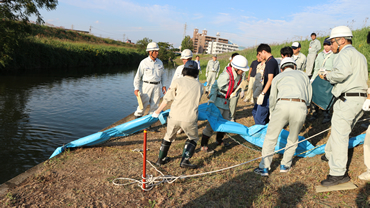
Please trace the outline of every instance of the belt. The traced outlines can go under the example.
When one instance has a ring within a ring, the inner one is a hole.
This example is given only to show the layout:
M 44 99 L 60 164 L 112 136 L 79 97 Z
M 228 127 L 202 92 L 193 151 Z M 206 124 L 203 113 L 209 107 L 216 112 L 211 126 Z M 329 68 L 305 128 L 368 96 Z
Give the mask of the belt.
M 155 84 L 156 85 L 160 83 L 160 81 L 158 82 L 154 82 L 142 81 L 145 83 L 151 84 Z
M 339 96 L 348 97 L 367 97 L 367 94 L 365 93 L 343 93 Z
M 367 97 L 367 93 L 343 93 L 337 98 L 343 101 L 344 102 L 347 100 L 343 97 Z
M 301 102 L 305 103 L 305 100 L 297 98 L 279 98 L 278 101 L 280 100 L 291 101 L 297 102 Z

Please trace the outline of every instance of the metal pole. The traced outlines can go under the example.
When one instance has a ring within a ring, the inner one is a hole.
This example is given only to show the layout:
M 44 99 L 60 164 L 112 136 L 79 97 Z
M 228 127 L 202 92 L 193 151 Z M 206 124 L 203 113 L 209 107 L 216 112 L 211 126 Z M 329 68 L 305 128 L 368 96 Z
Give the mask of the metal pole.
M 145 185 L 146 179 L 145 179 L 146 177 L 146 158 L 147 142 L 147 131 L 148 130 L 144 129 L 144 135 L 143 150 L 143 183 L 142 188 L 145 189 L 146 189 L 146 183 Z

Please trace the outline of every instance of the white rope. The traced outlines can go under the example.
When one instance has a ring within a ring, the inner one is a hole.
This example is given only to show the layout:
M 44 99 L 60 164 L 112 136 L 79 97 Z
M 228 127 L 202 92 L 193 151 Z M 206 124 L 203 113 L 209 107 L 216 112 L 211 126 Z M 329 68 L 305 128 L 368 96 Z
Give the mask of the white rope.
M 157 172 L 161 174 L 161 176 L 153 177 L 153 175 L 150 175 L 145 178 L 146 182 L 130 178 L 117 178 L 113 180 L 113 184 L 123 186 L 132 184 L 137 183 L 140 188 L 144 191 L 148 191 L 153 190 L 154 186 L 158 185 L 162 183 L 172 183 L 179 179 L 183 179 L 192 177 L 196 177 L 215 173 L 227 170 L 241 166 L 250 163 L 259 159 L 262 159 L 273 155 L 276 153 L 289 148 L 303 142 L 311 139 L 321 134 L 330 130 L 332 128 L 328 128 L 328 129 L 322 131 L 314 135 L 303 140 L 297 142 L 287 147 L 282 148 L 264 156 L 261 156 L 245 162 L 235 165 L 220 169 L 212 171 L 201 173 L 190 175 L 185 175 L 175 176 L 165 175 L 154 166 L 151 162 L 147 160 L 147 161 Z M 122 184 L 115 182 L 117 180 L 125 180 L 132 181 L 127 183 Z M 138 152 L 143 156 L 141 152 L 141 150 L 135 149 L 134 152 Z M 357 122 L 359 122 L 370 120 L 368 119 L 364 119 L 360 121 Z M 145 189 L 141 186 L 145 184 L 146 188 Z

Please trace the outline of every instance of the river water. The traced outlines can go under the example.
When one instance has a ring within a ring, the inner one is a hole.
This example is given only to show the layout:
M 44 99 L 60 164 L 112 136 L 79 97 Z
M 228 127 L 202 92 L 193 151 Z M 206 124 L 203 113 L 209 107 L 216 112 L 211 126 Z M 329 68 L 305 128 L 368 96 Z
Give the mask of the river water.
M 0 76 L 0 178 L 0 184 L 14 177 L 32 167 L 48 159 L 56 148 L 69 142 L 96 132 L 131 114 L 136 110 L 137 102 L 134 93 L 133 81 L 137 67 L 120 67 L 89 68 L 61 70 L 51 70 L 47 73 L 37 73 L 14 76 Z M 165 84 L 169 86 L 175 67 L 165 66 L 167 80 Z

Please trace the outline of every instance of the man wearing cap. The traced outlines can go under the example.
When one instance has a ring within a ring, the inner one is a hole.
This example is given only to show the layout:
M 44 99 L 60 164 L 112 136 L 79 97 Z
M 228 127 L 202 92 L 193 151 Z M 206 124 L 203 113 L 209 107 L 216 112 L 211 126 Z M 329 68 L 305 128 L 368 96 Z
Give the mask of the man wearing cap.
M 260 162 L 259 167 L 254 170 L 254 172 L 263 176 L 268 176 L 268 172 L 272 161 L 273 155 L 267 156 L 272 153 L 273 153 L 280 133 L 286 124 L 289 124 L 289 135 L 287 139 L 286 147 L 289 147 L 284 152 L 280 167 L 280 172 L 287 172 L 290 170 L 293 156 L 298 145 L 295 144 L 298 140 L 299 133 L 305 121 L 307 112 L 307 108 L 310 104 L 312 96 L 312 89 L 307 75 L 303 72 L 296 69 L 296 65 L 293 59 L 289 57 L 287 57 L 282 60 L 280 67 L 282 72 L 275 77 L 272 82 L 270 96 L 269 100 L 270 104 L 270 111 L 271 119 L 267 128 L 267 132 L 265 138 L 262 149 L 262 156 L 266 156 Z
M 210 94 L 209 93 L 210 98 L 207 104 L 213 103 L 217 106 L 220 111 L 223 118 L 229 121 L 230 117 L 230 113 L 229 100 L 230 96 L 237 88 L 240 84 L 242 80 L 242 75 L 245 71 L 249 70 L 248 63 L 247 59 L 243 56 L 237 55 L 232 59 L 231 66 L 227 67 L 227 70 L 220 74 L 219 78 L 215 82 L 212 86 Z M 214 132 L 208 121 L 206 128 L 203 130 L 201 144 L 201 150 L 207 152 L 211 152 L 213 151 L 208 151 L 208 147 L 207 147 L 209 139 Z M 229 146 L 229 144 L 224 140 L 223 142 L 224 132 L 217 132 L 216 141 L 217 145 Z
M 220 68 L 220 64 L 218 60 L 217 61 L 217 56 L 218 55 L 214 54 L 211 61 L 210 59 L 207 65 L 206 72 L 207 81 L 206 90 L 206 94 L 208 94 L 210 89 L 218 76 L 218 75 Z
M 313 67 L 314 69 L 314 64 L 316 57 L 318 53 L 321 49 L 321 45 L 320 41 L 316 39 L 316 33 L 312 33 L 311 36 L 312 41 L 310 42 L 309 47 L 307 58 L 306 73 L 309 77 L 310 78 L 312 77 Z
M 176 137 L 176 133 L 180 128 L 183 129 L 188 138 L 185 143 L 184 149 L 180 163 L 180 167 L 193 169 L 198 167 L 195 165 L 190 163 L 189 159 L 191 158 L 195 151 L 196 146 L 199 139 L 198 134 L 198 127 L 197 123 L 198 119 L 198 108 L 203 92 L 203 85 L 195 79 L 199 73 L 198 67 L 195 61 L 190 60 L 185 63 L 182 73 L 183 77 L 173 80 L 173 81 L 168 91 L 164 97 L 162 103 L 158 109 L 153 113 L 152 117 L 158 117 L 159 114 L 169 102 L 173 101 L 167 121 L 167 132 L 162 142 L 157 163 L 157 165 L 161 165 L 166 164 L 169 160 L 167 154 L 172 142 Z
M 306 67 L 306 56 L 302 53 L 300 52 L 301 48 L 301 44 L 298 42 L 293 42 L 292 45 L 293 54 L 292 58 L 293 58 L 297 66 L 297 70 L 299 70 L 304 71 Z
M 331 44 L 329 38 L 325 38 L 323 45 L 324 49 L 323 51 L 319 53 L 315 61 L 314 73 L 310 81 L 312 84 L 318 75 L 319 71 L 324 72 L 322 71 L 326 71 L 330 72 L 331 71 L 333 66 L 333 62 L 337 54 L 334 54 L 331 49 Z M 324 124 L 328 122 L 330 122 L 331 119 L 330 110 L 325 110 L 324 113 L 324 119 L 322 120 L 322 124 Z M 317 119 L 318 117 L 318 113 L 319 109 L 318 106 L 314 105 L 313 116 L 309 119 L 312 121 Z
M 141 97 L 143 105 L 143 110 L 138 106 L 134 114 L 136 118 L 143 116 L 143 114 L 148 105 L 150 105 L 149 114 L 152 114 L 158 107 L 160 97 L 161 89 L 164 94 L 166 93 L 166 87 L 163 85 L 165 80 L 165 76 L 164 69 L 162 61 L 158 59 L 159 46 L 156 42 L 152 42 L 147 45 L 146 51 L 148 52 L 149 56 L 141 61 L 134 79 L 134 92 L 137 97 L 140 87 Z
M 191 50 L 190 49 L 186 49 L 182 51 L 180 59 L 182 60 L 183 64 L 183 65 L 178 66 L 176 70 L 172 79 L 171 83 L 172 85 L 172 82 L 176 79 L 181 78 L 179 77 L 183 77 L 182 72 L 184 68 L 184 66 L 187 62 L 188 61 L 192 60 L 193 55 Z
M 366 99 L 367 95 L 367 90 L 368 70 L 367 61 L 364 55 L 357 51 L 352 45 L 352 31 L 346 26 L 339 26 L 332 29 L 330 37 L 332 52 L 338 54 L 333 63 L 333 67 L 331 72 L 325 71 L 319 73 L 320 78 L 327 80 L 333 85 L 332 94 L 338 99 L 333 106 L 333 116 L 331 120 L 331 134 L 325 148 L 325 155 L 321 158 L 328 161 L 330 171 L 326 180 L 321 181 L 322 186 L 331 186 L 347 182 L 351 179 L 346 173 L 346 166 L 348 158 L 348 153 L 349 135 L 354 125 L 363 114 L 362 109 L 362 105 Z

